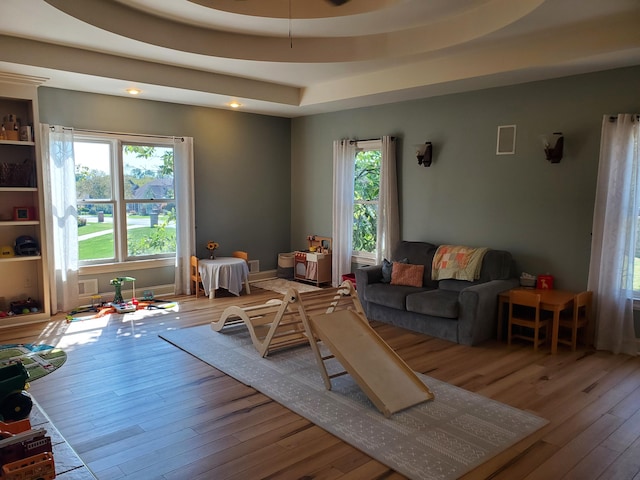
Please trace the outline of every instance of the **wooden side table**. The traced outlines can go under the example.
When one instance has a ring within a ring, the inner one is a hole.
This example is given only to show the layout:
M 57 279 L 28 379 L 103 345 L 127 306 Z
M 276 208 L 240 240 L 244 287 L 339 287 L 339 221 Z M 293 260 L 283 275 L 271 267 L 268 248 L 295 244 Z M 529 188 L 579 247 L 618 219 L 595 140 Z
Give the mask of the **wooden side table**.
M 518 287 L 513 290 L 519 290 L 524 289 L 541 295 L 541 309 L 553 312 L 552 334 L 551 341 L 551 353 L 556 355 L 557 351 L 559 324 L 560 312 L 572 306 L 576 293 L 571 291 L 547 289 L 534 289 Z M 509 294 L 510 290 L 499 293 L 498 299 L 498 317 L 497 340 L 502 341 L 502 324 L 504 316 L 504 306 L 509 304 Z

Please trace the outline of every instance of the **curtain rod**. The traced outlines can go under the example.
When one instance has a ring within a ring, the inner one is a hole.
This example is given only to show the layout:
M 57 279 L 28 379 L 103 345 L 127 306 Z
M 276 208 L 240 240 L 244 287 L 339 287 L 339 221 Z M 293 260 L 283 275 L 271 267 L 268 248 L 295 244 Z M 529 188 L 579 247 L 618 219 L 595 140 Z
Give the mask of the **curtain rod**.
M 379 138 L 363 139 L 357 139 L 349 140 L 349 141 L 351 144 L 359 142 L 373 141 L 382 139 L 382 137 L 377 137 Z M 394 140 L 397 138 L 392 136 L 390 137 L 393 141 Z
M 609 121 L 612 123 L 617 121 L 618 117 L 613 115 L 609 117 Z M 640 114 L 632 114 L 632 119 L 635 119 L 636 121 L 640 121 Z
M 165 135 L 143 134 L 130 133 L 120 132 L 115 132 L 95 130 L 77 128 L 69 127 L 61 127 L 64 129 L 69 130 L 73 130 L 74 132 L 87 133 L 93 133 L 109 135 L 117 135 L 139 137 L 151 138 L 172 139 L 180 139 L 180 141 L 184 142 L 184 137 L 170 136 Z M 50 129 L 53 130 L 55 126 L 50 126 Z

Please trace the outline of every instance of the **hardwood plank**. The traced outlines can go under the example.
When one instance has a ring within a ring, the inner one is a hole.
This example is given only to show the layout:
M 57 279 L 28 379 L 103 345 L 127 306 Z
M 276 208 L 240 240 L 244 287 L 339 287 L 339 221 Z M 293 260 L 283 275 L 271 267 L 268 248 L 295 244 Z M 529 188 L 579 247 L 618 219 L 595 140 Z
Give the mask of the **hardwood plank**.
M 131 322 L 124 315 L 98 321 L 67 322 L 60 316 L 38 325 L 0 329 L 1 343 L 44 343 L 64 346 L 69 358 L 61 369 L 32 383 L 30 390 L 59 430 L 101 480 L 138 479 L 255 478 L 398 479 L 403 477 L 261 394 L 160 339 L 157 335 L 172 329 L 206 324 L 217 318 L 228 305 L 257 306 L 282 295 L 252 287 L 252 294 L 239 297 L 178 298 L 181 311 Z M 475 347 L 462 346 L 374 321 L 371 325 L 414 370 L 537 414 L 551 421 L 547 426 L 465 475 L 464 480 L 560 478 L 640 478 L 640 359 L 582 348 L 574 353 L 562 346 L 555 356 L 544 348 L 536 354 L 528 343 L 509 346 L 494 340 Z

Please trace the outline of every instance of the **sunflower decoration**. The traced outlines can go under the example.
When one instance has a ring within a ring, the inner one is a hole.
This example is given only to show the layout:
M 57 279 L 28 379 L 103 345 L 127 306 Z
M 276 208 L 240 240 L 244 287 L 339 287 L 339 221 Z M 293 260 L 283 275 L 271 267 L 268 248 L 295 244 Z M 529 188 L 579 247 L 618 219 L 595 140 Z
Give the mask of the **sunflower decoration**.
M 209 241 L 206 247 L 208 251 L 209 249 L 210 254 L 210 258 L 213 259 L 215 258 L 214 253 L 214 252 L 219 246 L 219 244 L 217 242 Z

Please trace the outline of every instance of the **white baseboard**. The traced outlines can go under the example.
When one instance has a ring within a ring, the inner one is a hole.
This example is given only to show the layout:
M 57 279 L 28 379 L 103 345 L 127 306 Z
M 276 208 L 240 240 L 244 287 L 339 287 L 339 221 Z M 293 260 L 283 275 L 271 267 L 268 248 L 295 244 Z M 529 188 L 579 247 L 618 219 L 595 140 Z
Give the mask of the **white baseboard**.
M 255 273 L 250 273 L 249 278 L 249 283 L 253 282 L 270 279 L 276 278 L 277 274 L 277 270 L 266 270 L 268 271 L 263 271 Z
M 175 288 L 173 284 L 167 284 L 165 285 L 159 285 L 150 287 L 136 288 L 135 296 L 139 299 L 143 299 L 143 292 L 148 290 L 153 292 L 154 297 L 175 295 Z M 112 302 L 116 291 L 111 291 L 109 292 L 101 292 L 97 294 L 101 297 L 100 302 Z M 79 299 L 80 306 L 90 306 L 92 303 L 92 296 L 80 296 Z M 123 288 L 122 293 L 124 300 L 130 300 L 132 293 L 132 288 Z
M 136 297 L 142 300 L 144 291 L 149 290 L 153 292 L 154 297 L 175 295 L 175 288 L 173 284 L 167 284 L 165 285 L 158 285 L 150 287 L 146 287 L 136 288 Z M 277 270 L 268 270 L 255 273 L 250 273 L 249 278 L 250 283 L 258 281 L 276 278 Z M 100 302 L 112 302 L 115 292 L 115 291 L 99 292 L 98 294 L 101 298 Z M 90 295 L 79 296 L 79 306 L 90 306 L 92 303 L 92 296 Z M 122 293 L 124 300 L 130 300 L 132 292 L 131 288 L 123 288 Z

